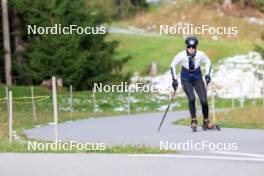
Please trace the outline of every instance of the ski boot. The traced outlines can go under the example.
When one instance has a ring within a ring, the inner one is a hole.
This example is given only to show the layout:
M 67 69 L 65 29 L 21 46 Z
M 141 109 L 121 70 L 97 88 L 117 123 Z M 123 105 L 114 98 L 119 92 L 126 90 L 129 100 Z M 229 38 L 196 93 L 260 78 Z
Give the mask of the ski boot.
M 196 132 L 197 130 L 197 120 L 196 119 L 192 119 L 191 122 L 191 128 L 193 132 Z
M 216 130 L 220 131 L 221 130 L 219 126 L 210 122 L 208 118 L 207 120 L 204 120 L 202 127 L 204 131 L 209 130 Z

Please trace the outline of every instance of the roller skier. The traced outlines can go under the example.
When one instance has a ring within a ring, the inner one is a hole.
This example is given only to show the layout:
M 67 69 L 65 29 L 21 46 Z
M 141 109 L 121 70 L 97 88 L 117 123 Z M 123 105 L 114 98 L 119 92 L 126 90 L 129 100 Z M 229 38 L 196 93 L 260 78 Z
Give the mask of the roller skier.
M 198 39 L 194 36 L 190 36 L 185 39 L 186 49 L 176 55 L 171 64 L 172 86 L 175 92 L 178 86 L 178 79 L 176 73 L 176 67 L 179 63 L 182 67 L 180 77 L 181 83 L 184 91 L 188 99 L 189 109 L 191 117 L 191 127 L 194 132 L 196 132 L 197 126 L 196 108 L 195 103 L 195 97 L 194 90 L 195 90 L 199 98 L 202 107 L 203 121 L 203 130 L 211 129 L 215 129 L 220 130 L 218 126 L 210 122 L 208 117 L 209 113 L 207 97 L 207 91 L 203 79 L 201 69 L 201 63 L 205 63 L 206 67 L 205 78 L 206 86 L 210 83 L 211 79 L 210 75 L 211 69 L 211 62 L 208 56 L 204 52 L 197 50 L 198 43 Z

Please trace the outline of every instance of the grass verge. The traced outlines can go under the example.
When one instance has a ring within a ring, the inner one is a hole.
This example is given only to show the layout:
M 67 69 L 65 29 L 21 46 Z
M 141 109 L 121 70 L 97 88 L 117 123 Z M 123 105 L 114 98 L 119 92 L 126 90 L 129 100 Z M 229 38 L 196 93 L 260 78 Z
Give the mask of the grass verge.
M 29 148 L 27 143 L 23 143 L 16 141 L 9 143 L 8 141 L 4 140 L 0 142 L 0 153 L 14 152 L 17 153 L 117 153 L 138 154 L 160 154 L 165 153 L 167 154 L 172 153 L 176 153 L 176 151 L 172 150 L 161 150 L 157 147 L 152 147 L 144 145 L 134 145 L 118 146 L 114 146 L 110 147 L 106 146 L 105 150 L 88 150 L 82 149 L 84 150 L 78 150 L 74 148 L 70 150 L 62 150 L 64 149 L 58 150 L 53 150 L 49 148 L 48 150 L 38 150 L 40 149 L 34 150 L 30 147 Z M 45 141 L 40 143 L 45 144 Z M 31 142 L 33 142 L 32 139 Z
M 92 95 L 90 91 L 74 92 L 73 97 L 74 104 L 73 105 L 74 113 L 69 113 L 69 105 L 68 103 L 69 97 L 67 89 L 58 90 L 59 116 L 59 122 L 62 123 L 70 120 L 74 121 L 80 119 L 114 116 L 123 114 L 127 114 L 127 93 L 119 94 L 121 93 L 100 93 L 96 94 L 97 107 L 100 111 L 93 112 Z M 32 116 L 32 112 L 31 99 L 16 99 L 13 105 L 13 128 L 18 136 L 24 141 L 29 140 L 23 134 L 23 129 L 32 128 L 37 125 L 44 125 L 50 122 L 53 122 L 53 114 L 51 97 L 42 101 L 36 102 L 36 106 L 37 118 L 34 120 Z M 141 93 L 133 93 L 131 96 L 131 111 L 134 115 L 136 113 L 153 112 L 163 112 L 167 106 L 169 96 L 164 95 Z M 29 152 L 24 144 L 17 142 L 10 144 L 8 142 L 8 122 L 7 117 L 6 104 L 2 101 L 0 105 L 0 152 Z M 103 152 L 116 153 L 164 153 L 158 149 L 146 146 L 116 146 L 114 147 L 109 147 Z M 14 98 L 25 97 L 30 97 L 30 87 L 24 86 L 13 86 L 12 89 Z M 172 104 L 172 111 L 183 110 L 187 110 L 188 106 L 186 97 L 176 97 Z M 231 106 L 231 100 L 216 98 L 216 108 L 227 108 Z M 51 96 L 51 91 L 42 87 L 35 87 L 35 92 L 36 96 Z M 253 101 L 247 98 L 244 105 L 247 106 L 251 106 Z M 0 84 L 1 97 L 4 97 L 4 86 Z M 262 103 L 262 99 L 256 100 L 256 104 L 260 106 Z M 232 122 L 229 121 L 226 125 L 232 125 L 233 122 L 237 126 L 236 121 Z M 238 99 L 234 101 L 236 105 L 240 104 Z M 254 125 L 249 125 L 248 128 L 255 127 Z M 68 152 L 66 151 L 61 151 L 61 153 Z M 226 115 L 221 115 L 222 117 L 226 117 Z M 72 152 L 80 152 L 78 151 L 69 151 Z M 185 123 L 189 125 L 189 121 Z M 165 151 L 166 152 L 170 153 L 170 151 Z
M 214 122 L 218 124 L 222 127 L 231 128 L 236 128 L 255 129 L 263 129 L 264 127 L 264 115 L 263 110 L 261 106 L 256 106 L 258 107 L 252 107 L 238 108 L 227 110 L 223 112 L 218 112 L 216 115 L 216 122 Z M 183 119 L 173 122 L 173 124 L 188 125 L 190 125 L 190 120 L 189 118 L 187 119 Z M 202 117 L 198 117 L 198 124 L 202 126 Z

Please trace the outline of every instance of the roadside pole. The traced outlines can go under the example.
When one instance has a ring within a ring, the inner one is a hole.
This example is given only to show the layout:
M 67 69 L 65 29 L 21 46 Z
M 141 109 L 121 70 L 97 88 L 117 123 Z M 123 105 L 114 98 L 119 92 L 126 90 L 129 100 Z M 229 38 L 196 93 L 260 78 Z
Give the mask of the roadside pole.
M 53 104 L 53 108 L 54 122 L 54 126 L 55 138 L 55 142 L 58 142 L 59 137 L 58 134 L 58 112 L 57 97 L 57 90 L 56 81 L 56 77 L 52 77 L 52 88 Z
M 130 115 L 131 111 L 131 105 L 130 96 L 131 96 L 130 92 L 130 88 L 128 88 L 128 115 Z M 129 87 L 129 86 L 128 85 L 128 87 Z
M 9 111 L 8 115 L 9 119 L 9 142 L 10 144 L 13 140 L 13 134 L 12 136 L 13 128 L 13 112 L 12 112 L 13 110 L 12 103 L 13 105 L 12 100 L 12 91 L 9 91 L 8 97 Z
M 96 93 L 95 88 L 94 86 L 92 91 L 93 103 L 93 110 L 95 113 L 96 109 Z
M 73 107 L 73 89 L 71 84 L 70 86 L 70 90 L 69 88 L 70 92 L 70 103 L 69 101 L 70 105 L 70 114 L 72 119 Z
M 31 86 L 31 91 L 32 103 L 32 107 L 33 119 L 36 120 L 37 119 L 36 114 L 36 108 L 35 103 L 34 92 L 34 88 L 35 87 Z
M 235 107 L 234 96 L 234 85 L 233 81 L 231 85 L 232 89 L 231 91 L 232 95 L 232 109 L 236 108 Z
M 240 100 L 240 108 L 243 108 L 244 106 L 245 98 L 244 100 L 243 90 L 243 86 L 240 80 L 240 97 L 241 95 Z
M 263 78 L 262 89 L 263 103 L 263 118 L 264 116 L 264 71 L 262 75 Z
M 252 103 L 254 107 L 256 104 L 256 87 L 255 89 L 256 85 L 256 80 L 254 79 L 256 79 L 254 75 L 253 82 L 253 102 Z

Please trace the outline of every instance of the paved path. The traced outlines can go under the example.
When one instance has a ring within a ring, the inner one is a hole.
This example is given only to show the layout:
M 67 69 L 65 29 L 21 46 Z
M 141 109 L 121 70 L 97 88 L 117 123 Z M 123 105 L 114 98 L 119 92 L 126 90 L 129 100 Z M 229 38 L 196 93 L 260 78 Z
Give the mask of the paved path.
M 131 29 L 119 28 L 113 27 L 111 27 L 107 30 L 111 33 L 123 34 L 142 36 L 158 37 L 164 36 L 158 33 L 152 32 L 148 32 L 141 29 L 135 29 L 137 28 Z
M 187 111 L 180 111 L 176 112 L 169 112 L 162 127 L 160 133 L 157 133 L 157 128 L 160 122 L 163 113 L 151 113 L 135 115 L 127 115 L 103 118 L 97 118 L 59 124 L 59 135 L 61 140 L 66 141 L 72 140 L 82 142 L 104 142 L 107 146 L 124 145 L 132 144 L 135 145 L 146 145 L 160 147 L 161 141 L 163 144 L 167 142 L 172 148 L 176 144 L 182 143 L 184 144 L 193 142 L 193 144 L 200 143 L 213 144 L 215 147 L 217 143 L 221 143 L 226 146 L 227 151 L 231 149 L 230 145 L 235 145 L 238 149 L 236 152 L 264 154 L 264 130 L 250 129 L 238 129 L 224 128 L 220 131 L 203 131 L 200 127 L 197 133 L 192 133 L 190 127 L 187 126 L 173 125 L 172 122 L 178 119 L 186 117 L 189 115 Z M 48 140 L 54 140 L 54 129 L 53 125 L 50 125 L 27 130 L 24 131 L 27 137 Z M 177 146 L 178 150 L 185 154 L 208 154 L 210 147 L 206 147 L 203 152 L 189 149 Z
M 251 175 L 258 176 L 263 176 L 263 172 L 264 158 L 260 161 L 235 160 L 223 159 L 196 158 L 180 157 L 172 157 L 152 155 L 146 155 L 142 156 L 138 155 L 116 154 L 0 154 L 0 171 L 2 176 L 26 176 L 30 175 L 39 176 L 116 176 L 174 176 L 176 175 L 185 176 L 247 176 Z
M 192 141 L 196 143 L 207 141 L 213 144 L 222 143 L 237 143 L 238 151 L 210 151 L 207 149 L 204 151 L 191 150 L 191 151 L 182 150 L 177 154 L 161 155 L 127 154 L 14 154 L 10 153 L 0 154 L 0 171 L 1 175 L 10 176 L 25 176 L 29 175 L 44 176 L 71 176 L 75 175 L 108 176 L 158 176 L 162 175 L 171 176 L 179 175 L 184 176 L 229 176 L 233 175 L 246 176 L 250 175 L 259 176 L 263 176 L 264 156 L 264 130 L 228 129 L 222 129 L 222 131 L 209 131 L 205 132 L 199 129 L 197 133 L 192 133 L 189 127 L 170 124 L 175 120 L 188 116 L 188 112 L 184 111 L 181 111 L 168 114 L 160 133 L 156 131 L 163 113 L 152 113 L 136 115 L 89 119 L 59 124 L 59 135 L 61 140 L 73 140 L 81 142 L 104 142 L 109 146 L 115 145 L 140 144 L 159 147 L 161 141 L 176 145 L 182 142 Z M 24 131 L 27 136 L 31 138 L 50 140 L 54 140 L 54 127 L 49 125 Z

